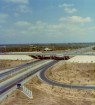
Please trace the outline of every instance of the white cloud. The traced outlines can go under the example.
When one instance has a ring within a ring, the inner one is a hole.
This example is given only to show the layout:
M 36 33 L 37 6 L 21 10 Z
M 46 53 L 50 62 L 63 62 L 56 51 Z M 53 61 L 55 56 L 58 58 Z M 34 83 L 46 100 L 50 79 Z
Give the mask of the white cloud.
M 6 22 L 7 17 L 8 19 L 8 14 L 0 13 L 0 24 L 2 22 Z
M 81 24 L 75 24 L 76 23 L 85 23 L 90 22 L 90 18 L 87 17 L 85 18 L 73 16 L 71 17 L 65 17 L 60 19 L 62 20 L 58 22 L 60 23 L 54 24 L 49 24 L 41 21 L 37 21 L 34 23 L 29 22 L 25 21 L 19 21 L 15 23 L 16 27 L 20 27 L 21 31 L 24 31 L 25 33 L 30 32 L 32 32 L 33 34 L 33 32 L 37 34 L 38 33 L 51 33 L 55 34 L 61 32 L 63 34 L 65 34 L 65 32 L 68 33 L 66 32 L 70 33 L 68 32 L 72 33 L 77 32 L 75 33 L 82 32 L 85 30 L 86 30 L 85 25 L 81 26 Z M 73 23 L 74 23 L 74 24 L 70 24 Z M 26 28 L 26 31 L 25 30 Z
M 16 9 L 17 12 L 23 13 L 27 13 L 32 12 L 31 8 L 26 5 L 19 5 Z
M 47 27 L 47 23 L 41 21 L 37 21 L 29 27 L 29 30 L 41 30 L 41 31 L 45 29 Z
M 31 26 L 31 23 L 26 21 L 19 21 L 15 23 L 16 26 L 23 27 L 27 27 Z
M 58 6 L 60 8 L 64 8 L 64 11 L 67 13 L 73 13 L 77 12 L 77 9 L 73 7 L 75 6 L 72 4 L 67 4 L 65 3 Z
M 59 23 L 53 24 L 46 23 L 42 21 L 38 21 L 31 23 L 33 22 L 25 21 L 18 21 L 11 27 L 5 28 L 7 29 L 2 28 L 0 32 L 5 35 L 6 35 L 10 36 L 11 39 L 11 36 L 11 35 L 15 37 L 16 39 L 17 37 L 17 36 L 21 38 L 24 38 L 25 40 L 34 39 L 32 38 L 39 40 L 40 38 L 43 39 L 41 38 L 45 39 L 43 38 L 48 39 L 49 37 L 49 40 L 52 39 L 56 38 L 58 41 L 58 39 L 62 41 L 63 39 L 64 41 L 66 37 L 66 40 L 73 40 L 73 38 L 79 39 L 82 40 L 80 39 L 87 36 L 85 35 L 89 35 L 90 33 L 91 31 L 92 33 L 92 29 L 94 30 L 95 27 L 91 27 L 91 28 L 85 24 L 84 25 L 78 24 L 71 24 L 71 21 L 70 23 L 68 19 L 62 22 L 62 21 L 57 22 Z M 84 18 L 80 17 L 83 19 L 86 19 Z M 68 20 L 68 22 L 64 22 L 66 21 Z M 90 19 L 85 18 L 88 20 Z M 66 17 L 63 18 L 66 19 Z M 94 33 L 95 33 L 95 31 L 93 31 Z
M 65 6 L 64 11 L 68 13 L 73 13 L 77 12 L 77 9 L 75 8 L 70 7 L 66 7 Z
M 14 8 L 12 9 L 9 8 L 9 6 L 3 7 L 6 9 L 10 10 L 14 12 L 14 16 L 18 17 L 19 13 L 30 13 L 31 12 L 32 14 L 32 10 L 30 6 L 29 5 L 29 0 L 3 0 L 8 3 L 14 3 L 19 5 L 14 5 Z
M 90 26 L 90 27 L 86 29 L 88 30 L 94 30 L 95 32 L 95 26 Z
M 6 2 L 18 3 L 23 4 L 28 4 L 29 2 L 29 0 L 3 0 Z
M 15 12 L 14 15 L 15 17 L 19 17 L 19 13 Z
M 72 16 L 70 17 L 64 17 L 60 18 L 60 21 L 63 21 L 75 23 L 87 23 L 92 21 L 93 20 L 89 17 L 85 17 L 85 18 L 78 16 Z
M 47 30 L 51 32 L 51 31 L 55 32 L 53 31 L 57 32 L 59 30 L 60 30 L 64 28 L 64 24 L 60 23 L 58 24 L 52 24 L 47 26 Z
M 72 4 L 67 4 L 66 3 L 58 5 L 58 7 L 62 8 L 65 7 L 70 7 L 74 5 Z
M 0 18 L 4 19 L 8 17 L 8 14 L 0 13 Z
M 47 25 L 47 23 L 40 21 L 36 21 L 36 24 L 39 25 Z
M 90 26 L 89 28 L 86 24 L 82 25 L 78 23 L 86 23 L 91 21 L 91 18 L 89 17 L 85 17 L 85 18 L 77 16 L 70 16 L 72 17 L 67 17 L 61 18 L 64 20 L 60 21 L 58 22 L 60 23 L 52 24 L 46 23 L 42 21 L 38 21 L 31 23 L 33 22 L 23 21 L 19 21 L 15 23 L 15 29 L 19 30 L 18 31 L 18 33 L 20 33 L 22 35 L 45 35 L 49 37 L 52 35 L 54 36 L 52 37 L 59 37 L 59 35 L 63 37 L 64 35 L 76 37 L 81 37 L 79 36 L 85 35 L 89 32 L 90 28 L 89 30 Z M 74 24 L 71 24 L 71 22 L 74 23 Z M 78 24 L 75 24 L 76 22 Z

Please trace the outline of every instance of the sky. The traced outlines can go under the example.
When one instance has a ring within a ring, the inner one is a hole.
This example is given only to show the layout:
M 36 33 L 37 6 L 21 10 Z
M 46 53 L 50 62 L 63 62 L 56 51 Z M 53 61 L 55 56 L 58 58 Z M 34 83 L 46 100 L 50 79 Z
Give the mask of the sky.
M 95 0 L 0 0 L 0 44 L 15 44 L 42 43 L 63 43 L 82 42 L 95 42 Z

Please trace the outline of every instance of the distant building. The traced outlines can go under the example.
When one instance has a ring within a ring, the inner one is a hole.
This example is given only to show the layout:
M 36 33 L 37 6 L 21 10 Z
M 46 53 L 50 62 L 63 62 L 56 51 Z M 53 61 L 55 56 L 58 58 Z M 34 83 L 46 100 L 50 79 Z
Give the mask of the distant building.
M 53 50 L 49 48 L 45 48 L 44 51 L 51 51 Z

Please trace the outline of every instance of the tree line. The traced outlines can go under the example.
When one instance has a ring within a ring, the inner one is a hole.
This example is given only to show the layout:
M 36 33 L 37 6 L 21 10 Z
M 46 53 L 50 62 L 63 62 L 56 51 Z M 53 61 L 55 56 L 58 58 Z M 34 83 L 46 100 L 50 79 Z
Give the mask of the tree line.
M 26 52 L 39 51 L 44 51 L 46 47 L 47 48 L 48 48 L 52 50 L 52 51 L 63 50 L 67 50 L 71 49 L 69 50 L 76 49 L 84 47 L 88 47 L 80 44 L 51 44 L 43 45 L 45 44 L 39 45 L 41 44 L 37 44 L 35 45 L 31 45 L 33 46 L 28 45 L 20 46 L 6 46 L 2 47 L 4 46 L 0 47 L 0 52 Z M 95 49 L 94 47 L 93 49 Z

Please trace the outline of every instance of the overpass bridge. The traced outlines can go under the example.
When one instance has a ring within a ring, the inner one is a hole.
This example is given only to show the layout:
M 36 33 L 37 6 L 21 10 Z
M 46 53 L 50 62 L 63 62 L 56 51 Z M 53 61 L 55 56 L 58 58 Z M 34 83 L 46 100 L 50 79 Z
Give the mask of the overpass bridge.
M 79 55 L 77 56 L 81 55 L 94 56 L 95 56 L 95 53 L 90 53 L 92 52 L 87 53 L 86 51 L 86 53 L 82 53 L 77 51 L 72 51 L 74 52 L 12 52 L 4 53 L 0 53 L 0 55 L 26 55 L 30 56 L 35 59 L 42 59 L 40 60 L 48 59 L 61 60 L 66 60 L 71 59 L 69 58 Z

